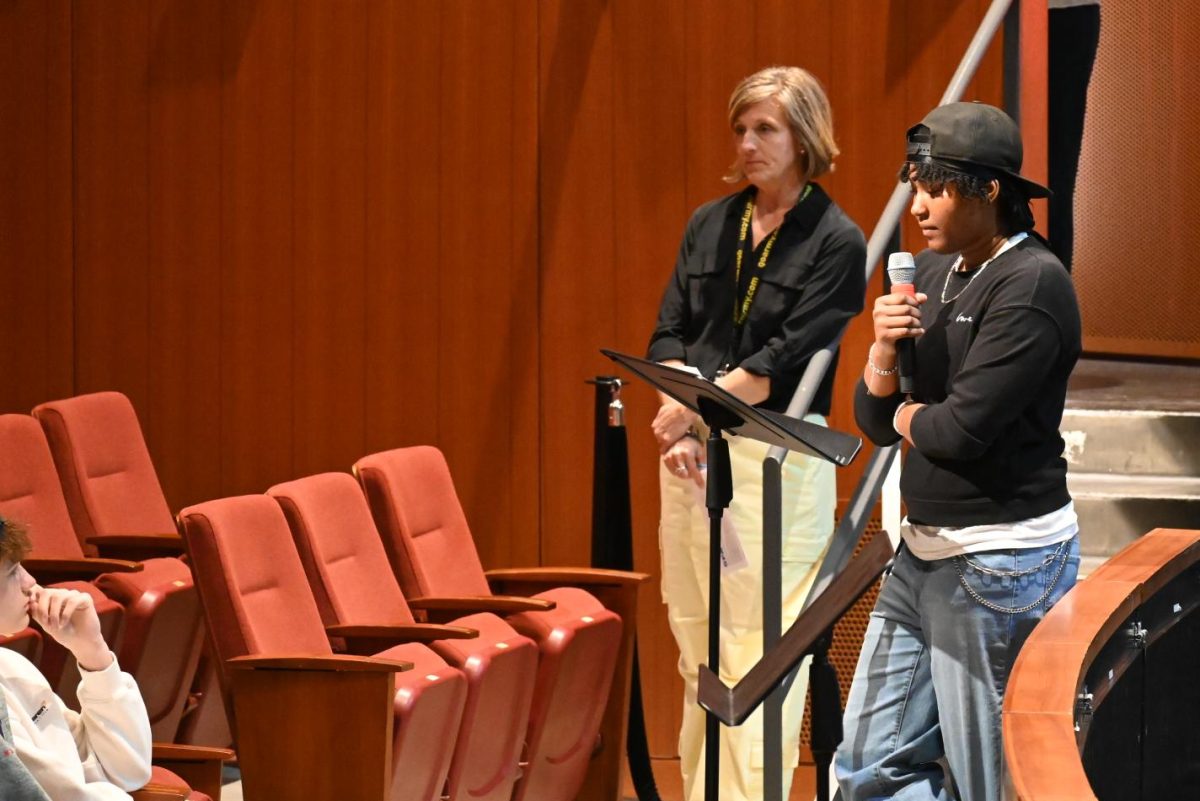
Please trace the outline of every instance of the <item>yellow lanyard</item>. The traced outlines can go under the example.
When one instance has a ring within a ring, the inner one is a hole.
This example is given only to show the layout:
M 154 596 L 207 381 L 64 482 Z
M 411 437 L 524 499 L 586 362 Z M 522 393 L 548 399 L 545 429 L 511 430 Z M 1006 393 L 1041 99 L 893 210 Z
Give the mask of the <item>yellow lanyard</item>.
M 765 267 L 782 224 L 773 231 L 767 241 L 757 264 L 756 274 L 752 276 L 747 292 L 739 307 L 736 297 L 736 291 L 740 284 L 740 277 L 746 240 L 755 206 L 754 200 L 750 198 L 747 202 L 741 222 L 737 249 L 735 259 L 735 286 L 734 325 L 739 328 L 745 324 L 752 306 L 759 283 L 759 275 Z M 806 199 L 812 188 L 810 183 L 805 189 L 797 204 Z

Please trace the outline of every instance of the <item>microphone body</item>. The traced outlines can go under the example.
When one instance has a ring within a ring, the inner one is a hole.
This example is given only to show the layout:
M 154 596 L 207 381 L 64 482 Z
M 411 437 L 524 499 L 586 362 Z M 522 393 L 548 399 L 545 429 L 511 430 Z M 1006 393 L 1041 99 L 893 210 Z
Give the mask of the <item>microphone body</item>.
M 916 294 L 913 282 L 915 274 L 915 263 L 911 253 L 897 252 L 889 256 L 887 271 L 891 285 L 891 291 L 904 294 L 914 298 Z M 906 337 L 896 342 L 900 392 L 910 396 L 914 390 L 916 366 L 915 343 L 912 338 Z

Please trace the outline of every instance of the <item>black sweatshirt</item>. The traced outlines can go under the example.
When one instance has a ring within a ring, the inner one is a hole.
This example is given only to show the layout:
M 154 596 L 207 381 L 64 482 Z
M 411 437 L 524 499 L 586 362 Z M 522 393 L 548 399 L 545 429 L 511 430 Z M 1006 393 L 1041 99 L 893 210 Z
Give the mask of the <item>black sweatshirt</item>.
M 914 415 L 911 428 L 912 443 L 902 472 L 901 489 L 911 522 L 942 527 L 1014 522 L 1046 514 L 1069 503 L 1062 439 L 1058 431 L 1065 400 L 1067 381 L 1081 350 L 1080 318 L 1074 290 L 1067 272 L 1041 241 L 1031 236 L 994 259 L 983 271 L 948 274 L 957 257 L 926 251 L 916 256 L 916 289 L 930 296 L 920 309 L 925 333 L 916 342 L 916 375 L 914 400 L 928 405 Z M 869 395 L 860 379 L 855 396 L 855 415 L 860 428 L 877 445 L 893 444 L 900 438 L 891 425 L 894 411 L 902 399 L 899 393 L 880 399 Z
M 862 310 L 864 300 L 866 243 L 861 231 L 815 182 L 810 193 L 786 214 L 743 329 L 736 329 L 733 318 L 734 305 L 743 297 L 767 239 L 744 258 L 741 287 L 735 286 L 734 267 L 740 222 L 747 201 L 755 195 L 754 186 L 699 207 L 689 220 L 672 276 L 665 289 L 646 357 L 657 362 L 678 358 L 711 379 L 725 363 L 770 379 L 770 396 L 758 406 L 784 412 L 812 355 L 829 344 L 850 318 Z M 830 408 L 837 353 L 813 400 L 810 411 L 828 415 Z

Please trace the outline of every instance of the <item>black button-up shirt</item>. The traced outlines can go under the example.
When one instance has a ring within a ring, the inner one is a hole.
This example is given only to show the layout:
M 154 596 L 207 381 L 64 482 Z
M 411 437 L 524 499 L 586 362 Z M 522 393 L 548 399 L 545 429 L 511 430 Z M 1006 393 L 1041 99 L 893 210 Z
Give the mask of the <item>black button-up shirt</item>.
M 754 197 L 755 187 L 708 203 L 695 210 L 686 228 L 673 275 L 664 292 L 657 323 L 648 348 L 648 358 L 657 361 L 680 359 L 712 379 L 723 367 L 738 367 L 770 379 L 770 395 L 760 406 L 780 413 L 785 410 L 812 355 L 832 342 L 847 321 L 862 310 L 864 301 L 866 242 L 860 230 L 815 182 L 806 198 L 786 214 L 766 266 L 760 273 L 756 266 L 767 236 L 752 253 L 748 246 L 743 258 L 741 287 L 735 286 L 735 261 L 740 225 L 747 201 Z M 738 329 L 734 323 L 735 302 L 739 307 L 752 275 L 759 274 L 759 285 L 745 325 Z M 815 395 L 810 411 L 828 415 L 830 410 L 835 360 Z

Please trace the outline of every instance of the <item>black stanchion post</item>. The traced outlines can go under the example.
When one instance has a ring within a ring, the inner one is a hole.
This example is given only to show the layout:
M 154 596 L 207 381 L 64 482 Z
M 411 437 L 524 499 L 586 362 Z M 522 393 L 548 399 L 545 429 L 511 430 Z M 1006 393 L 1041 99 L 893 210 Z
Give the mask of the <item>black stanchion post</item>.
M 595 385 L 593 500 L 592 511 L 592 567 L 625 570 L 633 570 L 632 520 L 627 437 L 624 420 L 624 407 L 620 396 L 622 380 L 611 376 L 599 376 L 588 382 Z M 626 750 L 630 772 L 637 798 L 641 801 L 661 801 L 652 771 L 644 717 L 637 646 L 635 640 L 632 661 L 629 716 Z

